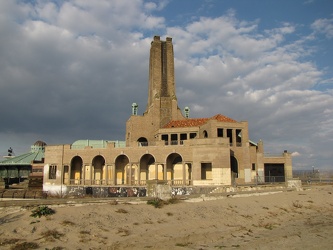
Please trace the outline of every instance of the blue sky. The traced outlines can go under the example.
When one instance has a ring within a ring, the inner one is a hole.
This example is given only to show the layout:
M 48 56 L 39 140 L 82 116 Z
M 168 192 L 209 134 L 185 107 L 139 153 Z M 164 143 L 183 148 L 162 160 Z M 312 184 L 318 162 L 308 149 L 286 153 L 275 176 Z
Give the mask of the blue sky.
M 250 137 L 252 141 L 264 140 L 265 152 L 275 154 L 287 150 L 293 153 L 293 169 L 332 169 L 333 155 L 333 83 L 333 1 L 329 0 L 236 0 L 167 0 L 155 1 L 133 0 L 116 0 L 20 1 L 0 1 L 0 155 L 5 155 L 9 146 L 18 154 L 27 152 L 35 141 L 41 140 L 49 144 L 71 143 L 80 139 L 125 140 L 125 124 L 131 113 L 131 103 L 139 103 L 139 114 L 144 112 L 147 102 L 149 45 L 154 35 L 173 37 L 177 95 L 180 108 L 191 107 L 191 117 L 209 117 L 220 113 L 239 121 L 245 120 L 249 121 Z

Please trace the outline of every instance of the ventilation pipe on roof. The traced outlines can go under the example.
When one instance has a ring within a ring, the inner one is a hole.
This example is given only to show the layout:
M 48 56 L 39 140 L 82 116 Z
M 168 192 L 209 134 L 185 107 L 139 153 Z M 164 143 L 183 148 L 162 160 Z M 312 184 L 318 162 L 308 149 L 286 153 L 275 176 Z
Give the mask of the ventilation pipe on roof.
M 188 118 L 189 118 L 190 110 L 190 108 L 189 107 L 185 107 L 184 109 L 185 117 Z
M 138 113 L 138 104 L 137 103 L 133 103 L 132 106 L 132 115 L 137 115 Z

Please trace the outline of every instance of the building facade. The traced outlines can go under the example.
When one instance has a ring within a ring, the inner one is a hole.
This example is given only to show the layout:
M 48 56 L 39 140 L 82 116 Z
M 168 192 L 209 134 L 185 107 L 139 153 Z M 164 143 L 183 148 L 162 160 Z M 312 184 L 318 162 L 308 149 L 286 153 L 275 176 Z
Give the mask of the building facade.
M 175 84 L 174 71 L 174 56 L 172 38 L 167 37 L 166 41 L 162 41 L 159 36 L 155 36 L 151 44 L 150 53 L 148 98 L 146 111 L 142 115 L 138 115 L 138 106 L 134 102 L 132 106 L 132 114 L 126 123 L 126 141 L 83 140 L 76 141 L 73 144 L 46 146 L 45 151 L 44 182 L 43 187 L 45 191 L 65 193 L 80 187 L 83 191 L 85 187 L 94 188 L 105 187 L 110 189 L 120 187 L 145 187 L 148 180 L 162 180 L 173 186 L 209 186 L 260 183 L 271 182 L 283 182 L 292 177 L 292 163 L 291 154 L 286 151 L 277 156 L 265 156 L 263 142 L 255 143 L 249 140 L 248 122 L 235 120 L 220 114 L 207 118 L 189 118 L 190 109 L 186 106 L 183 112 L 178 106 Z

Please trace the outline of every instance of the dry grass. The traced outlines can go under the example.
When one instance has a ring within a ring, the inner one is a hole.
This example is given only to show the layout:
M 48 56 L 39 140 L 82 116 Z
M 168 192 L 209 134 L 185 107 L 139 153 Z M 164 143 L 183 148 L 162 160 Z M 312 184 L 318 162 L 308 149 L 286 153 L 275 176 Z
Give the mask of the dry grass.
M 176 243 L 175 246 L 182 247 L 186 247 L 192 244 L 189 242 L 185 242 L 183 243 Z
M 12 239 L 5 239 L 0 241 L 0 246 L 9 245 L 17 243 L 19 240 L 20 242 L 20 239 L 14 238 Z
M 19 243 L 15 245 L 10 248 L 12 250 L 21 250 L 34 249 L 38 249 L 39 247 L 40 246 L 36 243 L 32 242 L 21 242 L 23 243 Z
M 90 231 L 87 231 L 83 230 L 79 232 L 81 235 L 85 235 L 90 234 Z
M 129 236 L 130 235 L 130 231 L 127 229 L 122 228 L 118 228 L 118 230 L 117 234 L 120 234 L 123 238 L 125 236 Z
M 67 220 L 65 220 L 60 223 L 60 224 L 64 226 L 73 226 L 76 224 L 74 222 Z
M 56 240 L 54 239 L 60 239 L 63 235 L 64 237 L 64 234 L 59 232 L 55 229 L 51 229 L 53 230 L 48 230 L 44 232 L 41 233 L 43 239 L 44 237 L 47 240 L 52 242 Z
M 128 213 L 128 211 L 124 209 L 121 208 L 117 210 L 114 212 L 120 213 L 124 213 L 124 214 Z

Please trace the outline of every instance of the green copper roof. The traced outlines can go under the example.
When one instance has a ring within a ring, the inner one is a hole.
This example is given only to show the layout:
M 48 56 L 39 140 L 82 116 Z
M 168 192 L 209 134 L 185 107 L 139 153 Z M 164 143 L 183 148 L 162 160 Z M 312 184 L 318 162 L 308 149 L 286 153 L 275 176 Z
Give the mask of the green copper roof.
M 40 149 L 42 150 L 32 150 L 31 152 L 17 156 L 5 159 L 5 160 L 0 162 L 0 166 L 3 165 L 31 165 L 33 161 L 41 161 L 44 156 L 44 150 Z

